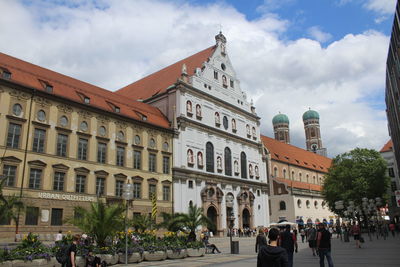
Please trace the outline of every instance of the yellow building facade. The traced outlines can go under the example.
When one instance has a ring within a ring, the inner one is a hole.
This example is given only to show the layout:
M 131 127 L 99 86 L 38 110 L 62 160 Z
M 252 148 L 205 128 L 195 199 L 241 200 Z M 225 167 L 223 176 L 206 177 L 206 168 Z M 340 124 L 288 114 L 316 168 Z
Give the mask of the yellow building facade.
M 166 118 L 156 109 L 140 102 L 127 101 L 111 92 L 11 57 L 0 53 L 0 172 L 6 180 L 3 191 L 5 195 L 21 196 L 26 208 L 19 216 L 19 233 L 24 234 L 31 232 L 42 234 L 53 234 L 59 231 L 78 230 L 64 221 L 74 215 L 74 206 L 89 207 L 91 202 L 102 201 L 109 203 L 123 203 L 122 188 L 124 183 L 132 183 L 134 188 L 134 200 L 129 208 L 128 217 L 151 213 L 151 193 L 156 192 L 158 212 L 172 212 L 172 181 L 171 174 L 173 133 Z M 12 238 L 15 233 L 15 222 L 0 222 L 0 238 Z

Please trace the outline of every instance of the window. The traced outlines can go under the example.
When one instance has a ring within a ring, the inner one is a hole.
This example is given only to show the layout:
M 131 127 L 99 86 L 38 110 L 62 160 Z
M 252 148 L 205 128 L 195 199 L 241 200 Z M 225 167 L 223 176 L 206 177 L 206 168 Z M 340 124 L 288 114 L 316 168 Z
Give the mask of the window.
M 121 197 L 123 193 L 123 189 L 124 181 L 120 180 L 116 180 L 115 190 L 115 194 L 117 197 Z
M 188 188 L 192 189 L 193 187 L 193 182 L 194 181 L 190 180 L 188 182 Z
M 124 141 L 124 136 L 125 136 L 123 132 L 121 131 L 120 130 L 117 134 L 117 140 L 120 141 Z
M 136 145 L 140 145 L 141 141 L 141 139 L 139 135 L 135 135 L 134 140 L 134 144 Z
M 88 144 L 88 140 L 83 138 L 79 138 L 78 145 L 78 153 L 77 158 L 80 160 L 87 160 L 87 154 Z
M 7 147 L 12 148 L 19 148 L 19 143 L 21 132 L 21 125 L 12 123 L 10 123 L 9 126 L 8 130 L 7 143 Z
M 82 123 L 81 121 L 80 127 L 80 131 L 85 132 L 88 130 L 88 126 L 87 122 L 83 121 Z
M 4 184 L 6 186 L 11 187 L 15 186 L 16 182 L 16 171 L 17 167 L 16 166 L 8 165 L 4 165 L 3 170 L 3 174 L 5 178 L 6 176 L 6 180 Z
M 25 219 L 25 225 L 37 225 L 38 223 L 39 212 L 39 208 L 37 207 L 28 207 L 26 208 Z
M 163 186 L 163 200 L 165 201 L 169 201 L 170 199 L 170 186 Z
M 61 172 L 56 172 L 54 173 L 53 190 L 56 191 L 63 191 L 64 189 L 64 183 L 65 173 Z
M 64 134 L 58 134 L 57 137 L 57 146 L 56 150 L 57 156 L 66 157 L 67 153 L 67 150 L 68 136 Z
M 163 146 L 163 150 L 166 151 L 170 150 L 169 149 L 169 144 L 166 142 L 164 142 Z
M 170 158 L 166 156 L 164 156 L 163 159 L 163 173 L 165 174 L 169 174 L 170 166 Z
M 287 178 L 287 173 L 285 168 L 283 171 L 283 177 L 286 178 Z
M 209 172 L 214 172 L 214 148 L 212 143 L 211 142 L 207 142 L 206 145 L 206 171 Z
M 252 136 L 251 135 L 250 132 L 250 126 L 248 125 L 246 125 L 246 132 L 248 137 Z
M 214 79 L 217 79 L 218 81 L 218 72 L 216 71 L 214 71 Z
M 152 153 L 149 153 L 149 171 L 152 172 L 156 172 L 156 154 Z
M 125 149 L 124 147 L 118 146 L 117 148 L 116 161 L 116 165 L 120 166 L 124 166 Z
M 317 210 L 318 207 L 318 202 L 316 201 L 314 201 L 314 205 Z
M 151 148 L 155 148 L 156 144 L 154 138 L 151 138 L 149 142 L 149 145 Z
M 229 122 L 228 124 L 228 119 L 225 115 L 223 118 L 223 125 L 226 131 L 228 129 L 229 125 L 228 126 Z
M 2 76 L 4 79 L 11 79 L 11 72 L 4 70 L 3 69 Z
M 306 207 L 309 208 L 310 208 L 310 201 L 308 199 L 306 202 Z
M 233 88 L 234 88 L 234 81 L 232 80 L 230 80 L 230 87 Z
M 142 198 L 141 197 L 141 183 L 133 183 L 133 198 L 138 199 Z
M 106 135 L 107 131 L 105 127 L 104 126 L 100 126 L 99 129 L 99 135 L 104 137 Z
M 149 184 L 149 199 L 151 199 L 153 194 L 157 195 L 155 194 L 157 194 L 156 189 L 156 187 L 157 189 L 156 184 Z
M 56 226 L 60 226 L 62 225 L 63 213 L 63 209 L 52 208 L 51 217 L 51 225 Z
M 240 156 L 241 170 L 241 178 L 247 178 L 247 161 L 246 154 L 243 152 L 242 151 Z
M 97 162 L 105 164 L 106 162 L 107 146 L 107 144 L 105 143 L 98 143 L 97 156 Z
M 75 192 L 78 193 L 85 193 L 85 189 L 86 177 L 85 175 L 77 175 L 76 178 L 76 188 Z
M 278 177 L 278 168 L 276 167 L 274 167 L 274 174 L 273 175 L 275 178 Z
M 62 116 L 62 118 L 61 116 L 59 122 L 62 127 L 66 127 L 68 124 L 68 118 L 66 116 Z
M 120 108 L 115 106 L 114 109 L 116 113 L 120 113 Z
M 286 203 L 284 201 L 280 201 L 279 206 L 279 210 L 286 210 Z
M 45 111 L 41 110 L 39 110 L 37 114 L 37 119 L 42 122 L 44 122 L 46 119 L 46 115 Z
M 136 169 L 141 169 L 141 151 L 136 151 L 135 149 L 134 153 L 134 157 L 133 168 Z
M 33 142 L 32 151 L 40 153 L 42 153 L 44 152 L 44 148 L 45 138 L 46 131 L 42 129 L 35 128 L 34 134 L 34 138 Z
M 13 115 L 18 116 L 20 116 L 22 113 L 22 106 L 19 104 L 14 104 L 12 110 Z
M 86 104 L 90 104 L 90 98 L 88 97 L 84 97 L 84 103 Z
M 53 86 L 48 84 L 46 84 L 45 89 L 46 92 L 51 93 L 53 92 Z
M 99 177 L 97 177 L 96 180 L 96 195 L 99 196 L 103 196 L 105 192 L 105 178 Z
M 389 176 L 391 177 L 395 177 L 394 170 L 393 168 L 388 168 Z
M 297 201 L 297 204 L 298 208 L 301 208 L 302 202 L 300 199 Z
M 226 147 L 224 151 L 224 159 L 225 171 L 225 175 L 232 176 L 232 164 L 231 151 L 229 147 Z
M 31 168 L 30 171 L 29 188 L 34 189 L 39 189 L 40 187 L 42 171 L 43 170 L 39 169 Z

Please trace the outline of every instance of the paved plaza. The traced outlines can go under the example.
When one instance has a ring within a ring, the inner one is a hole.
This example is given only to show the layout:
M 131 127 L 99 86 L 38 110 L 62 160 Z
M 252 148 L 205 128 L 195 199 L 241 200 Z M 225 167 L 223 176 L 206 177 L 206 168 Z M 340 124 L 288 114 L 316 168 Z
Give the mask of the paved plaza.
M 400 266 L 400 236 L 394 238 L 390 236 L 387 240 L 373 238 L 372 243 L 366 235 L 365 237 L 366 241 L 361 249 L 355 248 L 354 241 L 347 243 L 342 242 L 337 239 L 332 239 L 332 249 L 333 259 L 335 267 L 349 267 L 368 266 L 372 267 L 391 266 Z M 235 255 L 229 254 L 229 238 L 214 238 L 210 240 L 223 252 L 220 254 L 208 254 L 203 257 L 197 258 L 187 258 L 179 260 L 168 260 L 160 262 L 143 262 L 139 264 L 132 264 L 128 266 L 220 266 L 233 267 L 256 266 L 255 237 L 251 238 L 234 238 L 240 242 L 240 254 Z M 308 267 L 319 266 L 319 258 L 313 256 L 306 243 L 299 242 L 299 251 L 294 257 L 294 267 Z

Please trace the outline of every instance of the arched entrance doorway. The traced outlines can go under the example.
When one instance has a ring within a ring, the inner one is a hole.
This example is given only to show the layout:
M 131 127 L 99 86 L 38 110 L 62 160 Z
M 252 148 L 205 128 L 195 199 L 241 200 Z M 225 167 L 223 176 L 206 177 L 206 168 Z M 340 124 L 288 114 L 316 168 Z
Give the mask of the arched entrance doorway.
M 208 227 L 209 229 L 209 231 L 213 232 L 214 235 L 216 235 L 217 231 L 217 215 L 218 217 L 215 207 L 211 206 L 207 209 L 207 216 L 213 224 L 213 225 Z
M 250 228 L 250 214 L 249 210 L 245 208 L 244 210 L 243 208 L 242 217 L 243 230 L 245 228 Z

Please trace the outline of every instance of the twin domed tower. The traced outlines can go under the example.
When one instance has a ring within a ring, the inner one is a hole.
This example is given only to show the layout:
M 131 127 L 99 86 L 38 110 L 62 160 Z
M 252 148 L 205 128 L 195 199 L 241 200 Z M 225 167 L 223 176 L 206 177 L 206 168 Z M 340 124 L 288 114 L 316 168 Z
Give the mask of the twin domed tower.
M 303 118 L 306 140 L 306 148 L 307 150 L 321 155 L 326 156 L 326 149 L 322 147 L 322 143 L 321 138 L 319 120 L 319 114 L 315 111 L 310 109 L 304 113 L 302 118 Z M 274 116 L 272 121 L 274 130 L 274 135 L 276 140 L 289 144 L 290 144 L 289 123 L 288 117 L 284 114 L 280 113 Z

